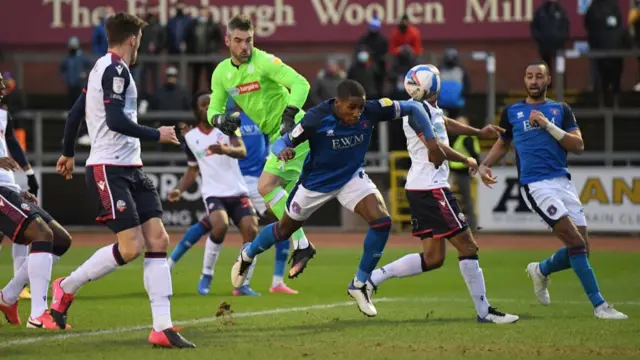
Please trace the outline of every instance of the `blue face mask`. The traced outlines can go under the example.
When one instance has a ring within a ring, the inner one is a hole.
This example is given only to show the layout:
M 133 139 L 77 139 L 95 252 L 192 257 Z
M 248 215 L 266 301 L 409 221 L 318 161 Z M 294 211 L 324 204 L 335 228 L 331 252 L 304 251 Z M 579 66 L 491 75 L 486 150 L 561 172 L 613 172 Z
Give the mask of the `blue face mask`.
M 362 63 L 366 63 L 369 59 L 369 55 L 366 51 L 362 51 L 358 53 L 357 56 L 358 61 Z
M 206 17 L 202 16 L 200 17 L 199 18 L 199 22 L 202 23 L 206 23 L 207 19 Z

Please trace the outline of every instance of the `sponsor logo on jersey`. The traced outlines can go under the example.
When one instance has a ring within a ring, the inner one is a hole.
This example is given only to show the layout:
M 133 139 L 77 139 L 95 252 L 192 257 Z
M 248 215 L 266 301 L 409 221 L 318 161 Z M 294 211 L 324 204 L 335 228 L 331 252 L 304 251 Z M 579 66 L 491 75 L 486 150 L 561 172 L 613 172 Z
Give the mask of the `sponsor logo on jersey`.
M 340 150 L 354 147 L 364 143 L 364 134 L 360 134 L 358 135 L 353 135 L 339 138 L 335 139 L 332 139 L 332 148 L 335 150 Z
M 239 95 L 256 91 L 259 91 L 261 88 L 259 82 L 256 81 L 245 84 L 242 84 L 238 86 L 237 85 L 238 93 Z

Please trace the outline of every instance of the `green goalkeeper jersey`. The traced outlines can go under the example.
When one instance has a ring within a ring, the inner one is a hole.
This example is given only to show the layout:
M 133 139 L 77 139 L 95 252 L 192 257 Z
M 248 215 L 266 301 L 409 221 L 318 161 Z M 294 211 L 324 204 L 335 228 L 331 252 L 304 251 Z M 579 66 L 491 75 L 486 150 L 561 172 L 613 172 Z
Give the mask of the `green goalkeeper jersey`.
M 211 123 L 213 116 L 224 113 L 228 95 L 232 96 L 234 100 L 246 114 L 269 138 L 272 143 L 280 137 L 280 126 L 283 112 L 288 105 L 301 109 L 305 102 L 310 88 L 308 81 L 289 66 L 284 63 L 277 57 L 254 47 L 250 60 L 238 66 L 234 65 L 229 57 L 218 65 L 213 73 L 211 82 L 212 90 L 211 99 L 207 114 L 208 119 Z M 303 114 L 302 110 L 296 115 L 296 122 L 299 122 Z

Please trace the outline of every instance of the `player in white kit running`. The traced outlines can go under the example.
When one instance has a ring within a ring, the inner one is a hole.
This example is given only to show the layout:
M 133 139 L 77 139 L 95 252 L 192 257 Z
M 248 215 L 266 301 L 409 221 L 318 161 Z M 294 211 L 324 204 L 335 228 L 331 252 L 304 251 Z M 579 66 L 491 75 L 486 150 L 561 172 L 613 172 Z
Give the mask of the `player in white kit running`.
M 239 128 L 232 136 L 228 136 L 209 124 L 206 117 L 206 112 L 209 106 L 210 94 L 206 93 L 198 96 L 194 110 L 197 121 L 196 126 L 184 135 L 184 146 L 188 161 L 188 167 L 176 188 L 170 192 L 168 197 L 170 201 L 178 201 L 180 197 L 195 181 L 200 172 L 202 180 L 202 197 L 209 217 L 201 219 L 201 225 L 210 230 L 210 235 L 206 243 L 202 273 L 198 287 L 199 294 L 208 294 L 216 265 L 229 224 L 229 217 L 239 229 L 243 239 L 243 244 L 251 242 L 258 232 L 258 217 L 248 196 L 249 192 L 239 167 L 238 160 L 245 158 L 247 153 Z M 241 287 L 234 289 L 234 295 L 258 295 L 249 286 L 250 275 Z
M 410 120 L 407 115 L 403 120 L 403 127 L 407 140 L 407 147 L 411 160 L 411 166 L 407 176 L 405 188 L 412 216 L 413 235 L 420 238 L 423 244 L 423 253 L 416 253 L 405 256 L 372 272 L 369 289 L 375 289 L 384 281 L 393 277 L 407 277 L 440 268 L 444 262 L 447 238 L 458 251 L 459 264 L 460 270 L 476 307 L 478 322 L 489 323 L 512 323 L 518 320 L 519 316 L 502 313 L 490 306 L 487 298 L 483 273 L 478 261 L 478 247 L 448 182 L 449 174 L 448 161 L 437 167 L 429 161 L 429 154 L 410 125 Z M 489 125 L 481 130 L 466 126 L 444 116 L 443 112 L 437 105 L 438 91 L 430 93 L 426 91 L 427 99 L 417 99 L 429 114 L 437 138 L 448 160 L 464 162 L 468 165 L 472 176 L 477 170 L 478 166 L 474 158 L 466 157 L 450 147 L 447 130 L 457 135 L 478 135 L 482 137 L 497 138 L 499 128 Z M 420 65 L 411 69 L 407 77 L 411 76 L 413 70 L 424 71 L 426 66 L 430 69 L 434 78 L 431 83 L 440 84 L 439 71 L 432 65 Z
M 10 324 L 17 325 L 21 324 L 18 312 L 19 295 L 25 286 L 31 284 L 33 295 L 30 316 L 27 323 L 27 328 L 60 329 L 47 310 L 47 298 L 52 266 L 70 247 L 71 238 L 64 228 L 51 217 L 48 213 L 38 206 L 36 197 L 28 191 L 23 191 L 15 180 L 14 171 L 20 168 L 31 169 L 23 150 L 16 139 L 10 114 L 5 109 L 0 109 L 0 232 L 11 239 L 16 244 L 22 244 L 21 250 L 27 252 L 30 243 L 32 249 L 15 271 L 12 279 L 0 292 L 0 310 Z M 0 74 L 0 95 L 5 86 Z
M 57 164 L 57 171 L 68 180 L 72 177 L 74 165 L 74 148 L 79 126 L 85 115 L 91 143 L 90 155 L 86 162 L 86 184 L 99 205 L 97 220 L 105 225 L 117 235 L 117 243 L 100 249 L 69 276 L 55 280 L 52 287 L 53 299 L 51 314 L 59 325 L 65 325 L 68 310 L 78 290 L 89 281 L 95 281 L 137 258 L 145 248 L 143 270 L 145 287 L 151 303 L 153 326 L 148 339 L 153 346 L 187 348 L 196 347 L 181 336 L 172 324 L 170 306 L 172 291 L 171 275 L 166 256 L 169 238 L 162 221 L 162 208 L 159 196 L 152 182 L 142 170 L 140 139 L 179 145 L 174 127 L 151 128 L 137 124 L 137 88 L 128 68 L 135 63 L 144 21 L 131 14 L 119 13 L 107 19 L 106 26 L 109 52 L 98 60 L 89 74 L 86 90 L 78 99 L 70 112 L 65 126 L 64 151 Z

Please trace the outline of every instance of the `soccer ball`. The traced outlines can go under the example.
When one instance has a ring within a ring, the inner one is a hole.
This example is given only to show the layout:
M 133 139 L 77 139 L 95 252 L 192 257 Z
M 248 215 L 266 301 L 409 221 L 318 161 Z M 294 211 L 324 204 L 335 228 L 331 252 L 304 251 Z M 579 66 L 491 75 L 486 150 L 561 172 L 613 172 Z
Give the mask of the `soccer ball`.
M 431 94 L 436 93 L 440 90 L 440 85 L 439 70 L 434 66 L 429 64 L 427 65 L 418 65 L 409 70 L 404 79 L 404 86 L 407 93 L 415 100 L 422 100 Z

